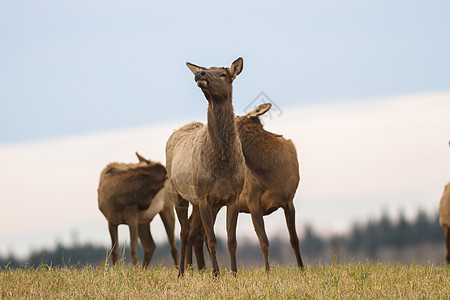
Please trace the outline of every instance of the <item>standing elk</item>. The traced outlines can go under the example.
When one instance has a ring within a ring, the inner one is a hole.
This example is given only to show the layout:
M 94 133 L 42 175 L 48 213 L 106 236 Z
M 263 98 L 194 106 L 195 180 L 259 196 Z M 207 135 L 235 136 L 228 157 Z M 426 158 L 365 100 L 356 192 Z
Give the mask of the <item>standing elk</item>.
M 111 163 L 101 173 L 98 191 L 98 207 L 108 221 L 108 226 L 111 238 L 111 260 L 114 265 L 118 259 L 118 224 L 128 224 L 130 232 L 131 256 L 133 264 L 137 264 L 138 256 L 137 251 L 138 235 L 143 246 L 144 252 L 143 267 L 148 267 L 156 247 L 151 234 L 149 225 L 155 215 L 159 213 L 165 227 L 168 237 L 171 252 L 175 265 L 178 266 L 178 253 L 174 239 L 174 229 L 175 221 L 174 206 L 167 196 L 167 190 L 165 186 L 168 182 L 165 167 L 158 163 L 147 160 L 136 153 L 139 160 L 138 164 Z
M 448 183 L 445 187 L 443 194 L 440 201 L 439 212 L 440 216 L 439 217 L 439 222 L 442 227 L 443 227 L 444 231 L 444 235 L 447 253 L 446 256 L 446 263 L 450 265 L 450 183 Z
M 268 215 L 282 207 L 284 211 L 290 238 L 290 242 L 295 254 L 298 266 L 303 269 L 303 262 L 300 254 L 299 241 L 295 226 L 295 210 L 293 200 L 300 180 L 299 171 L 299 166 L 295 147 L 291 140 L 287 140 L 281 136 L 264 130 L 259 117 L 268 111 L 271 106 L 270 102 L 259 106 L 244 116 L 236 117 L 236 124 L 246 164 L 244 187 L 239 197 L 239 212 L 250 213 L 254 227 L 260 243 L 266 270 L 270 271 L 269 258 L 269 242 L 265 230 L 263 216 Z M 194 246 L 198 269 L 205 268 L 203 253 L 203 238 L 197 210 L 193 210 L 190 220 L 192 226 L 189 237 L 187 264 L 192 264 L 192 246 Z
M 227 233 L 232 272 L 236 274 L 237 270 L 236 255 L 236 228 L 239 208 L 238 197 L 242 190 L 244 181 L 244 159 L 239 138 L 236 129 L 232 100 L 232 82 L 241 73 L 243 66 L 243 58 L 238 58 L 229 68 L 221 67 L 206 68 L 187 63 L 188 68 L 195 74 L 195 80 L 208 101 L 207 124 L 192 122 L 176 130 L 170 137 L 166 145 L 166 156 L 168 176 L 170 181 L 169 193 L 176 205 L 176 211 L 181 227 L 181 256 L 179 276 L 184 275 L 186 247 L 189 233 L 188 206 L 190 202 L 199 212 L 200 220 L 203 225 L 210 254 L 213 275 L 217 277 L 220 274 L 216 256 L 217 242 L 213 227 L 212 207 L 227 206 Z
M 450 182 L 445 186 L 443 194 L 440 201 L 439 212 L 440 216 L 439 217 L 439 222 L 442 227 L 443 227 L 444 231 L 444 235 L 447 253 L 446 256 L 446 263 L 450 265 Z M 449 141 L 449 145 L 450 147 L 450 143 Z

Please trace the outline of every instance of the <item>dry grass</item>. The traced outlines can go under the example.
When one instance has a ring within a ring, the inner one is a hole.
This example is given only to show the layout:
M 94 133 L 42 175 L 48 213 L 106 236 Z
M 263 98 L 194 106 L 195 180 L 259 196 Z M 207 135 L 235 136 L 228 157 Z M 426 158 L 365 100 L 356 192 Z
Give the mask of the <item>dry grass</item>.
M 89 298 L 116 299 L 163 299 L 184 298 L 207 299 L 279 299 L 292 298 L 299 299 L 372 298 L 445 299 L 450 299 L 450 268 L 444 266 L 422 265 L 399 265 L 349 264 L 345 265 L 307 267 L 303 272 L 295 268 L 276 267 L 268 274 L 262 269 L 240 270 L 236 279 L 226 270 L 222 270 L 221 278 L 213 279 L 210 272 L 187 272 L 184 278 L 178 279 L 176 270 L 172 268 L 157 267 L 146 270 L 130 266 L 104 267 L 87 267 L 80 270 L 72 268 L 54 268 L 43 266 L 37 269 L 0 270 L 0 299 L 67 299 Z

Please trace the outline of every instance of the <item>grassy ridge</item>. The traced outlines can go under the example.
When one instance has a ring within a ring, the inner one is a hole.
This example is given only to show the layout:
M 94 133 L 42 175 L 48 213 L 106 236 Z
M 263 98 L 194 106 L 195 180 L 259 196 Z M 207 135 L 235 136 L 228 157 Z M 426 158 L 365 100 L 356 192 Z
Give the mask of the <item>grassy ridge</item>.
M 276 267 L 268 274 L 262 269 L 241 269 L 235 279 L 227 270 L 222 270 L 221 278 L 213 279 L 210 272 L 187 272 L 185 278 L 177 279 L 177 271 L 173 268 L 158 267 L 147 270 L 129 266 L 105 267 L 87 267 L 82 269 L 68 268 L 53 268 L 45 266 L 37 269 L 8 269 L 0 271 L 0 299 L 38 298 L 43 299 L 89 298 L 142 299 L 192 298 L 209 299 L 225 298 L 229 299 L 304 298 L 310 299 L 319 298 L 381 298 L 450 299 L 450 268 L 443 266 L 421 265 L 400 265 L 349 264 L 343 265 L 308 267 L 303 272 L 295 268 Z

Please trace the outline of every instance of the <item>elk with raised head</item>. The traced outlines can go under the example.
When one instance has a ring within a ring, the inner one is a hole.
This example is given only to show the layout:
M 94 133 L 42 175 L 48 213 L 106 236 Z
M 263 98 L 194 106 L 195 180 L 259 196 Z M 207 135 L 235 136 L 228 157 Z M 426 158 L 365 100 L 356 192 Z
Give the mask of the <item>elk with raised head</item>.
M 265 131 L 259 117 L 270 109 L 271 104 L 267 103 L 259 106 L 244 116 L 236 117 L 236 124 L 241 143 L 246 165 L 244 187 L 239 197 L 239 211 L 251 214 L 253 224 L 260 243 L 266 270 L 270 271 L 269 258 L 269 242 L 265 230 L 263 216 L 268 215 L 282 207 L 284 211 L 291 244 L 297 261 L 298 267 L 303 268 L 303 262 L 301 257 L 298 238 L 295 226 L 295 210 L 293 201 L 300 180 L 298 159 L 295 147 L 291 140 L 287 140 L 280 135 Z M 205 267 L 203 252 L 203 239 L 197 211 L 193 210 L 190 220 L 191 226 L 187 257 L 187 264 L 192 264 L 192 257 L 191 250 L 193 244 L 197 262 L 199 270 Z M 218 210 L 214 210 L 214 215 Z
M 238 213 L 238 197 L 242 190 L 244 181 L 244 159 L 234 120 L 234 114 L 232 102 L 232 84 L 235 78 L 241 73 L 243 66 L 243 58 L 238 58 L 229 68 L 219 67 L 206 68 L 187 63 L 188 68 L 195 74 L 195 80 L 208 101 L 207 124 L 192 122 L 175 131 L 170 137 L 166 145 L 166 158 L 168 175 L 170 182 L 170 194 L 176 204 L 176 210 L 181 228 L 181 256 L 179 276 L 184 274 L 186 248 L 189 232 L 188 209 L 189 202 L 198 209 L 200 219 L 205 231 L 206 239 L 210 251 L 211 261 L 214 276 L 219 276 L 219 269 L 216 257 L 217 243 L 213 228 L 213 222 L 212 207 L 218 207 L 227 206 L 227 234 L 232 272 L 237 273 L 236 250 L 236 229 Z
M 165 185 L 168 181 L 165 167 L 158 163 L 147 160 L 136 153 L 140 162 L 136 164 L 111 163 L 101 173 L 98 191 L 98 202 L 99 208 L 107 220 L 111 239 L 111 260 L 114 265 L 118 259 L 118 224 L 128 224 L 130 232 L 131 258 L 135 265 L 138 259 L 137 246 L 139 236 L 144 250 L 143 267 L 148 267 L 156 247 L 151 234 L 149 225 L 156 214 L 160 215 L 167 233 L 171 252 L 175 265 L 178 265 L 178 253 L 174 239 L 174 227 L 175 223 L 174 204 L 168 199 Z

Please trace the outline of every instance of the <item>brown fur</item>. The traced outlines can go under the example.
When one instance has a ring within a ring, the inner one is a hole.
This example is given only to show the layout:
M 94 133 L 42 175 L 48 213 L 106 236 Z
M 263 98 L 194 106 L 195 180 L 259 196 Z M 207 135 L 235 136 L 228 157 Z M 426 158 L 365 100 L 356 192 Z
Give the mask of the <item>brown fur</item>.
M 239 139 L 235 127 L 232 100 L 232 82 L 242 69 L 242 58 L 234 61 L 230 68 L 212 68 L 208 69 L 187 63 L 188 68 L 195 74 L 195 80 L 208 101 L 207 125 L 195 122 L 186 125 L 175 131 L 167 141 L 166 150 L 167 169 L 170 182 L 170 194 L 176 204 L 176 210 L 181 227 L 181 256 L 179 277 L 184 274 L 185 253 L 189 232 L 189 225 L 187 211 L 189 201 L 199 212 L 199 218 L 204 228 L 211 255 L 211 261 L 214 276 L 219 276 L 219 269 L 216 257 L 217 243 L 213 228 L 213 222 L 212 207 L 219 209 L 222 205 L 227 205 L 227 222 L 228 244 L 230 255 L 232 272 L 237 272 L 236 253 L 236 227 L 238 211 L 238 196 L 242 190 L 244 178 L 244 160 Z
M 236 123 L 246 164 L 244 188 L 239 198 L 239 211 L 251 214 L 255 230 L 259 239 L 267 272 L 270 268 L 268 256 L 269 250 L 269 243 L 265 231 L 263 217 L 282 207 L 284 210 L 292 247 L 299 267 L 303 267 L 295 225 L 295 209 L 293 203 L 294 196 L 299 183 L 299 168 L 295 146 L 291 140 L 287 140 L 280 136 L 264 130 L 258 116 L 263 114 L 270 108 L 270 104 L 264 104 L 247 114 L 236 118 Z M 193 211 L 191 218 L 192 228 L 190 234 L 190 241 L 188 248 L 195 242 L 195 249 L 199 269 L 204 268 L 203 246 L 197 212 Z M 188 263 L 192 263 L 192 256 L 190 251 L 187 256 Z
M 159 213 L 166 229 L 173 258 L 175 265 L 178 265 L 178 254 L 174 240 L 174 224 L 175 220 L 173 203 L 168 200 L 167 191 L 164 187 L 166 180 L 166 170 L 163 165 L 146 160 L 136 153 L 140 161 L 136 164 L 111 163 L 101 173 L 98 191 L 98 204 L 101 211 L 107 219 L 112 243 L 111 250 L 111 259 L 114 265 L 118 260 L 118 238 L 117 225 L 126 223 L 130 229 L 131 255 L 133 263 L 137 264 L 137 247 L 138 235 L 141 240 L 144 250 L 143 266 L 147 267 L 156 248 L 155 244 L 151 235 L 149 225 L 155 215 Z

